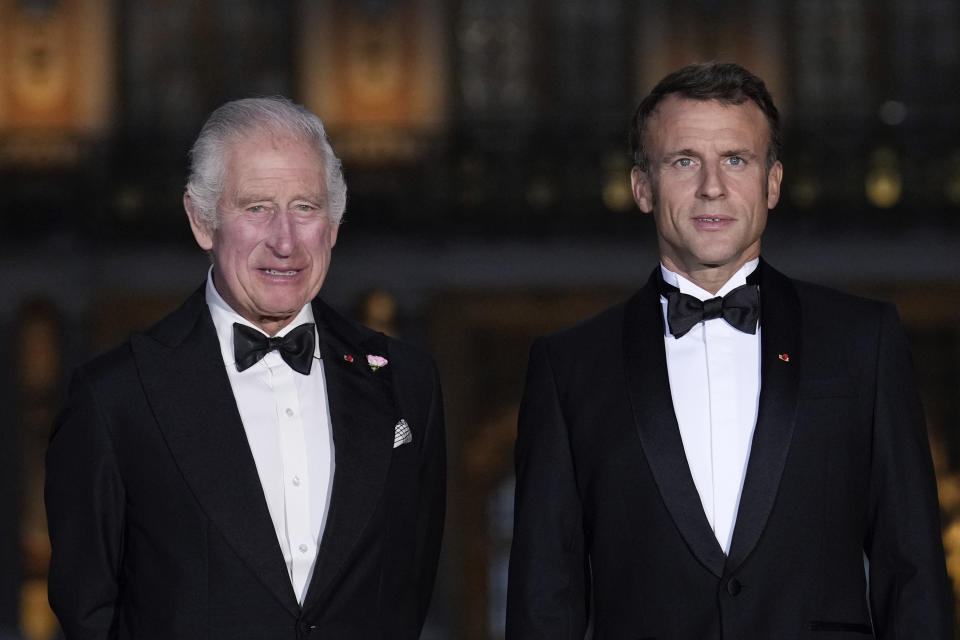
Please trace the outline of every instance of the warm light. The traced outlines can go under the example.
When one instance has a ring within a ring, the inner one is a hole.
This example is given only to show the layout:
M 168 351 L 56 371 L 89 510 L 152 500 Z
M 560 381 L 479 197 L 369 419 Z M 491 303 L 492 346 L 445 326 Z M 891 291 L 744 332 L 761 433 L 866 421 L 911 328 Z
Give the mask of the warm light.
M 607 209 L 617 212 L 627 212 L 632 210 L 634 203 L 630 182 L 630 165 L 623 153 L 610 153 L 606 159 L 604 165 L 606 175 L 602 191 L 602 199 Z
M 875 206 L 882 208 L 889 208 L 895 205 L 899 201 L 902 191 L 902 181 L 898 173 L 885 170 L 876 170 L 869 173 L 866 182 L 866 191 L 869 201 Z
M 897 156 L 894 151 L 888 148 L 880 148 L 873 152 L 870 159 L 870 165 L 865 182 L 865 189 L 868 200 L 875 206 L 881 208 L 890 208 L 898 203 L 902 194 L 902 178 L 899 169 Z
M 388 3 L 359 3 L 348 0 L 324 0 L 300 3 L 301 40 L 298 52 L 299 92 L 304 104 L 322 118 L 333 135 L 338 154 L 358 163 L 411 162 L 423 156 L 424 142 L 444 126 L 448 118 L 448 59 L 444 52 L 447 45 L 443 8 L 437 0 L 400 0 Z
M 960 593 L 960 522 L 953 520 L 947 526 L 942 536 L 946 558 L 947 571 L 951 578 L 956 592 Z
M 27 640 L 50 640 L 55 637 L 58 627 L 56 619 L 47 601 L 47 585 L 45 580 L 31 580 L 24 583 L 21 592 L 21 623 L 23 632 Z
M 0 52 L 0 163 L 33 166 L 61 166 L 81 162 L 83 142 L 102 134 L 117 120 L 113 117 L 113 3 L 100 0 L 59 0 L 55 2 L 0 2 Z

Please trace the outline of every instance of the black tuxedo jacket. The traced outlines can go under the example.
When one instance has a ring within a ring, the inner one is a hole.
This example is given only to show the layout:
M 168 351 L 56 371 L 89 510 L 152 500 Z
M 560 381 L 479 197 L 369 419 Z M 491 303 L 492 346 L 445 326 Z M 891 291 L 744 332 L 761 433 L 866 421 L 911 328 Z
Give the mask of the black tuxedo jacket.
M 629 301 L 564 332 L 540 340 L 533 346 L 516 447 L 517 483 L 514 536 L 509 575 L 507 634 L 508 640 L 582 640 L 591 617 L 596 640 L 772 640 L 880 638 L 931 640 L 952 637 L 951 595 L 945 571 L 937 497 L 922 413 L 911 377 L 908 350 L 893 307 L 787 279 L 761 261 L 761 388 L 758 417 L 729 556 L 725 556 L 707 521 L 688 466 L 673 409 L 666 366 L 662 312 L 653 279 Z
M 321 638 L 351 639 L 418 638 L 434 581 L 444 515 L 445 458 L 442 404 L 436 369 L 429 357 L 405 344 L 347 321 L 317 299 L 313 303 L 328 394 L 336 461 L 329 512 L 314 571 L 302 609 L 295 597 L 228 379 L 202 286 L 182 307 L 150 329 L 77 371 L 67 407 L 54 431 L 47 454 L 46 500 L 52 549 L 49 589 L 51 603 L 69 640 L 119 638 L 171 640 Z M 413 442 L 394 448 L 395 425 L 403 417 L 413 432 Z M 388 365 L 374 372 L 365 363 L 366 354 L 386 356 Z

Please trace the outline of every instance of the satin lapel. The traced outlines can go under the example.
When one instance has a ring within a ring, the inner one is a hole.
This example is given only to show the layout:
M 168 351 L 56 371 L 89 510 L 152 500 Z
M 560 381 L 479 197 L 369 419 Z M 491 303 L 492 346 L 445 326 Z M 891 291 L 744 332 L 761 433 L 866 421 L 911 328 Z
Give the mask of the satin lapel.
M 701 563 L 718 577 L 722 574 L 725 558 L 705 516 L 700 499 L 689 469 L 672 403 L 663 339 L 664 331 L 659 298 L 652 279 L 628 303 L 625 314 L 624 345 L 626 375 L 636 427 L 651 471 L 668 510 L 691 550 Z
M 380 500 L 392 456 L 394 428 L 400 418 L 394 397 L 392 383 L 393 367 L 389 364 L 373 372 L 365 361 L 368 354 L 389 357 L 385 337 L 373 332 L 360 332 L 319 301 L 314 301 L 314 312 L 318 325 L 334 442 L 335 472 L 329 512 L 312 579 L 304 604 L 305 611 L 319 601 L 341 572 L 370 520 Z
M 761 261 L 760 267 L 761 323 L 761 387 L 758 414 L 727 567 L 733 569 L 740 565 L 755 547 L 764 528 L 774 504 L 792 437 L 797 406 L 801 363 L 800 303 L 794 288 L 788 279 Z
M 145 391 L 167 444 L 200 506 L 233 549 L 278 600 L 294 615 L 298 615 L 299 608 L 279 546 L 253 459 L 225 369 L 214 327 L 201 289 L 177 312 L 150 334 L 134 336 L 131 342 Z

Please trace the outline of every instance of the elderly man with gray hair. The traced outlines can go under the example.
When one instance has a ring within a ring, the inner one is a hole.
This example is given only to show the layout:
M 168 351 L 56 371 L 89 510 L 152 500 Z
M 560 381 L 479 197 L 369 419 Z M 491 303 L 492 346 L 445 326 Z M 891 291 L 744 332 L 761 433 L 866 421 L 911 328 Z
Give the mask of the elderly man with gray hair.
M 437 373 L 431 358 L 413 347 L 342 318 L 317 297 L 326 276 L 346 202 L 346 184 L 319 118 L 282 97 L 229 102 L 210 115 L 191 151 L 191 171 L 183 199 L 191 230 L 213 262 L 204 284 L 177 310 L 117 348 L 78 369 L 73 378 L 68 404 L 55 428 L 47 455 L 46 500 L 52 546 L 49 598 L 68 639 L 329 638 L 419 638 L 432 591 L 444 518 L 445 462 L 443 410 Z

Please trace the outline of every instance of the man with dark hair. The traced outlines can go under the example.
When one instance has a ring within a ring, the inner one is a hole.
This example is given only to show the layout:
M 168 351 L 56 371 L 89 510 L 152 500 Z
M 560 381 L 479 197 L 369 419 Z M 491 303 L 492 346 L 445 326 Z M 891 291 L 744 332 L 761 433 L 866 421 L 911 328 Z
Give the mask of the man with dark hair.
M 328 269 L 346 202 L 346 183 L 320 120 L 304 108 L 278 97 L 230 101 L 210 115 L 193 147 L 184 204 L 195 239 L 213 261 L 205 282 L 179 309 L 124 344 L 79 369 L 72 382 L 69 403 L 52 436 L 47 455 L 46 501 L 52 548 L 48 595 L 67 639 L 212 640 L 419 638 L 435 577 L 444 516 L 445 466 L 443 409 L 433 360 L 416 348 L 359 325 L 339 315 L 317 297 Z
M 580 640 L 592 626 L 595 638 L 694 640 L 786 640 L 866 637 L 928 640 L 952 637 L 952 599 L 944 565 L 936 490 L 921 408 L 912 378 L 908 349 L 894 307 L 789 279 L 760 259 L 760 243 L 769 210 L 778 203 L 782 173 L 778 113 L 762 81 L 738 65 L 714 63 L 688 66 L 666 77 L 640 105 L 633 123 L 631 188 L 639 209 L 654 216 L 661 262 L 643 288 L 627 301 L 573 328 L 538 340 L 533 348 L 518 430 L 515 524 L 509 579 L 507 639 Z
M 732 63 L 691 65 L 668 75 L 641 101 L 632 120 L 630 132 L 631 157 L 635 165 L 641 172 L 649 173 L 649 159 L 645 150 L 643 134 L 648 121 L 664 98 L 671 94 L 693 100 L 714 100 L 725 105 L 739 105 L 751 100 L 760 108 L 769 126 L 769 140 L 766 159 L 768 172 L 778 160 L 782 149 L 782 137 L 778 110 L 763 81 L 740 66 Z

